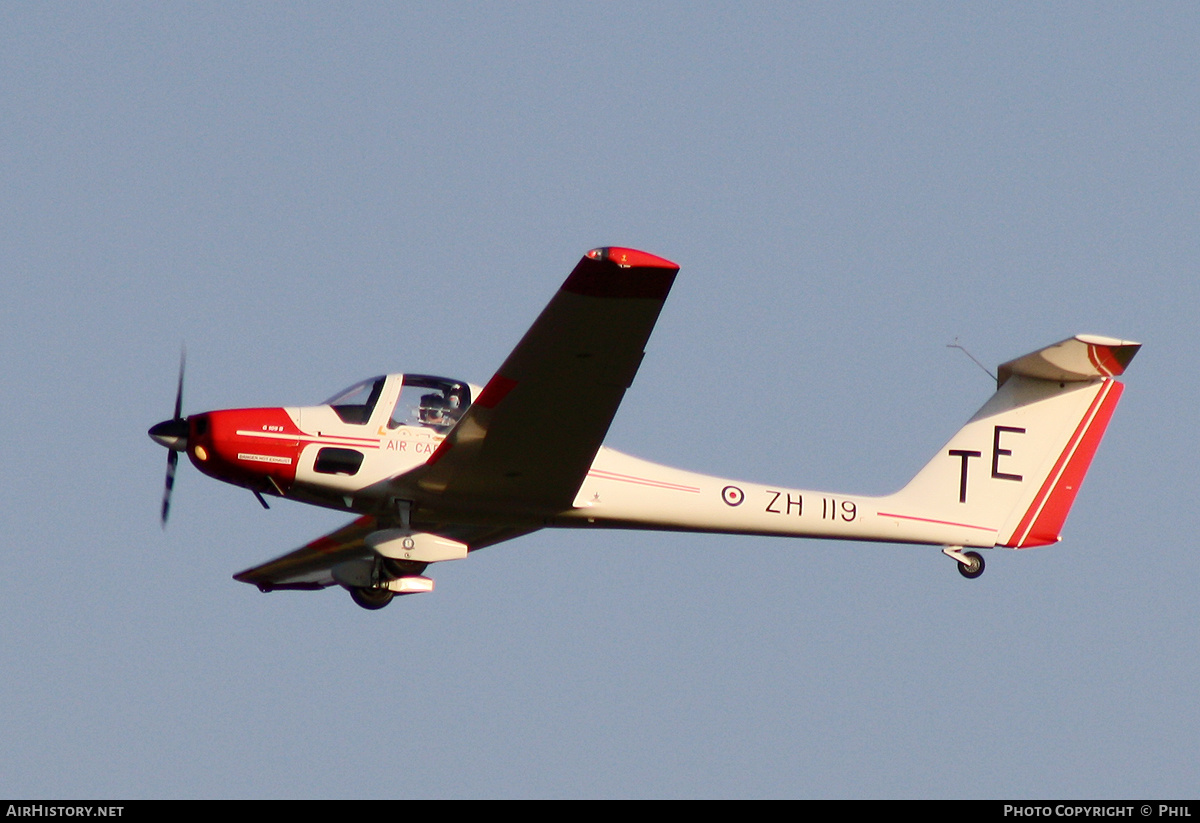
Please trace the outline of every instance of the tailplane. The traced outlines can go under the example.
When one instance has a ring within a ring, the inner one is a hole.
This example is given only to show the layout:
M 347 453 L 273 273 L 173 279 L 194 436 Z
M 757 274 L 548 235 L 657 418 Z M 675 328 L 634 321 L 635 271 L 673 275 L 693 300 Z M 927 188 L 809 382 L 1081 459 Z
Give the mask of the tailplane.
M 904 489 L 886 499 L 883 509 L 912 527 L 959 526 L 974 536 L 968 544 L 1024 548 L 1055 543 L 1086 472 L 1124 388 L 1114 377 L 1121 375 L 1140 347 L 1139 343 L 1092 335 L 1079 335 L 1000 365 L 996 393 Z

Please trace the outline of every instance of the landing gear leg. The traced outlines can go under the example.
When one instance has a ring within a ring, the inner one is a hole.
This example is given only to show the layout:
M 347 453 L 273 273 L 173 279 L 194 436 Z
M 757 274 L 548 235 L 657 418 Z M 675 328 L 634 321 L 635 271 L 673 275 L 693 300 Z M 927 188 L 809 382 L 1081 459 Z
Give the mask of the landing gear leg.
M 943 553 L 955 560 L 958 565 L 958 570 L 965 578 L 972 579 L 978 578 L 984 572 L 985 564 L 983 557 L 978 553 L 973 551 L 963 552 L 962 547 L 948 546 L 943 549 Z

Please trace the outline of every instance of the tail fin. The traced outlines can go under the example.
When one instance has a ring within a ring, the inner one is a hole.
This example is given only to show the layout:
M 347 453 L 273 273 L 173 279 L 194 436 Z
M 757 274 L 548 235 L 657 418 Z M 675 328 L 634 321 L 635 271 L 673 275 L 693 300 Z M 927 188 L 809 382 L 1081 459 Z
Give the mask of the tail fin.
M 948 527 L 971 536 L 965 543 L 1023 548 L 1051 544 L 1060 540 L 1060 531 L 1124 387 L 1112 377 L 1122 374 L 1141 344 L 1094 335 L 1080 335 L 1000 365 L 997 392 L 903 490 L 886 499 L 885 507 L 908 528 L 940 534 Z

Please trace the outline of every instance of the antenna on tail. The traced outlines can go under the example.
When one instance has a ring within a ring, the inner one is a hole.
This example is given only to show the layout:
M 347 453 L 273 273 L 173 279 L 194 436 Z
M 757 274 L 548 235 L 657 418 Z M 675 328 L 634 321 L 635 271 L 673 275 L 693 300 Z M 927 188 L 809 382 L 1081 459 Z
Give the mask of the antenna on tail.
M 948 348 L 955 348 L 960 350 L 985 372 L 994 381 L 998 380 L 997 379 L 996 375 L 991 372 L 963 346 L 958 341 L 958 337 L 956 337 L 952 343 L 947 345 Z

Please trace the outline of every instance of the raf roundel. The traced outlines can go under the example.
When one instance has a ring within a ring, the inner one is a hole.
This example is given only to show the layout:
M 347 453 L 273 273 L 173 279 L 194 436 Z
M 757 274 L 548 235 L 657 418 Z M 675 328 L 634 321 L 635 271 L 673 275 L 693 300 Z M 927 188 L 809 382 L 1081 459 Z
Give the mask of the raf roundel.
M 740 488 L 731 485 L 725 487 L 722 491 L 722 499 L 727 505 L 735 507 L 741 504 L 744 500 L 744 493 Z

